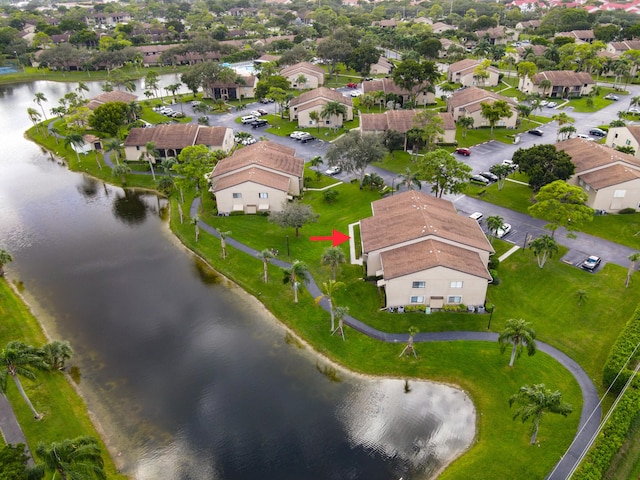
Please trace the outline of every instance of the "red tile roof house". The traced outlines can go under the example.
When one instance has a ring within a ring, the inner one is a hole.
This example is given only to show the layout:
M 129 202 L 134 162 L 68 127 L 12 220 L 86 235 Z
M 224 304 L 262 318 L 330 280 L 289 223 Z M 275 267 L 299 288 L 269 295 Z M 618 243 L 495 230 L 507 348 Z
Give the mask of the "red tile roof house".
M 288 200 L 300 195 L 303 188 L 304 160 L 295 156 L 295 149 L 267 141 L 263 141 L 237 150 L 232 156 L 220 160 L 209 175 L 211 185 L 210 192 L 215 194 L 218 213 L 223 214 L 234 212 L 243 212 L 247 214 L 255 214 L 259 212 L 280 212 Z
M 318 88 L 324 84 L 325 70 L 318 66 L 307 62 L 301 62 L 284 68 L 280 71 L 280 75 L 286 78 L 291 84 L 292 88 L 301 90 Z M 298 79 L 303 76 L 307 79 L 303 82 L 298 82 Z
M 400 87 L 394 83 L 392 79 L 386 78 L 362 82 L 364 95 L 379 91 L 383 91 L 385 95 L 394 94 L 398 96 L 402 99 L 402 104 L 411 100 L 411 92 Z M 416 93 L 415 105 L 423 105 L 435 104 L 435 93 L 428 91 L 423 87 L 416 87 L 413 92 Z
M 481 115 L 482 103 L 492 103 L 498 100 L 506 101 L 509 105 L 512 112 L 512 116 L 508 118 L 501 118 L 496 125 L 497 127 L 515 128 L 518 116 L 517 105 L 513 98 L 503 96 L 496 93 L 485 90 L 475 87 L 468 87 L 464 89 L 454 92 L 452 96 L 448 99 L 448 110 L 452 115 L 455 121 L 464 116 L 469 116 L 474 118 L 474 128 L 489 126 L 489 122 Z
M 381 133 L 389 130 L 393 130 L 404 134 L 409 130 L 417 127 L 414 123 L 414 119 L 419 110 L 389 110 L 383 113 L 373 114 L 361 114 L 360 128 L 362 132 L 375 133 Z M 443 125 L 444 132 L 438 140 L 441 143 L 451 144 L 455 143 L 456 127 L 452 114 L 448 112 L 438 113 L 443 121 Z M 406 149 L 406 136 L 405 138 L 405 151 Z
M 617 212 L 625 208 L 640 209 L 640 160 L 632 155 L 623 153 L 609 147 L 582 138 L 574 138 L 556 144 L 556 148 L 564 151 L 571 156 L 572 161 L 576 167 L 574 175 L 566 182 L 572 185 L 579 185 L 588 195 L 587 205 L 597 210 L 603 210 L 609 212 Z
M 414 305 L 425 305 L 433 309 L 439 309 L 446 305 L 456 305 L 479 306 L 484 305 L 488 283 L 492 280 L 488 270 L 489 257 L 494 251 L 478 223 L 469 217 L 458 214 L 452 202 L 420 192 L 411 190 L 372 202 L 372 216 L 360 221 L 363 258 L 366 263 L 367 276 L 379 278 L 377 284 L 385 289 L 387 307 Z
M 476 77 L 476 69 L 482 65 L 480 61 L 472 59 L 464 59 L 449 66 L 447 74 L 447 78 L 449 82 L 459 83 L 464 86 L 497 86 L 499 82 L 499 71 L 494 67 L 490 66 L 486 68 L 486 71 L 489 76 L 485 79 L 480 79 Z
M 88 102 L 86 106 L 90 109 L 94 110 L 100 106 L 110 102 L 119 102 L 128 103 L 136 101 L 138 98 L 138 96 L 130 93 L 118 90 L 114 90 L 109 92 L 105 92 L 95 97 Z
M 565 70 L 563 71 L 553 71 L 541 72 L 534 75 L 532 79 L 527 76 L 520 79 L 518 89 L 524 93 L 530 94 L 535 93 L 545 94 L 550 97 L 565 98 L 582 96 L 587 95 L 593 90 L 595 83 L 591 75 L 586 72 L 577 72 Z M 550 88 L 544 89 L 539 84 L 544 80 L 548 80 L 552 83 Z
M 338 102 L 345 105 L 347 111 L 346 116 L 340 115 L 333 115 L 329 118 L 320 118 L 320 125 L 327 127 L 341 127 L 345 121 L 349 121 L 353 120 L 353 109 L 352 102 L 350 97 L 346 97 L 339 92 L 325 87 L 321 87 L 304 93 L 290 101 L 290 114 L 291 120 L 298 120 L 298 127 L 308 127 L 316 124 L 309 116 L 310 112 L 315 111 L 320 114 L 324 106 L 330 102 Z
M 177 157 L 184 147 L 196 145 L 205 145 L 212 151 L 221 150 L 227 153 L 233 148 L 234 144 L 233 130 L 230 128 L 217 126 L 211 127 L 193 124 L 175 124 L 170 125 L 161 125 L 150 128 L 132 128 L 124 143 L 126 160 L 134 161 L 140 159 L 146 152 L 146 146 L 148 142 L 153 142 L 161 158 Z

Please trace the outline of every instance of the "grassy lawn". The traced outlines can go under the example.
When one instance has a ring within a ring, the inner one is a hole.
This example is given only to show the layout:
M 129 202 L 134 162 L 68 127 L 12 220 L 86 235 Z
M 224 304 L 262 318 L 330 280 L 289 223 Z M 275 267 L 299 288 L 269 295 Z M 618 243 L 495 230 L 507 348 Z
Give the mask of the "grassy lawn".
M 583 97 L 571 99 L 565 107 L 572 107 L 575 112 L 590 113 L 598 111 L 607 106 L 611 105 L 612 103 L 616 103 L 615 101 L 603 98 L 605 96 L 610 93 L 613 93 L 618 96 L 622 95 L 626 95 L 629 93 L 617 91 L 611 88 L 604 87 L 600 87 L 600 92 L 598 96 L 592 97 L 594 105 L 590 106 L 586 103 L 589 97 Z M 625 98 L 623 98 L 617 102 L 624 102 Z
M 284 137 L 288 136 L 294 131 L 302 131 L 307 132 L 319 139 L 326 141 L 331 141 L 344 134 L 350 130 L 359 126 L 359 119 L 357 117 L 350 121 L 344 122 L 343 127 L 338 129 L 326 128 L 318 128 L 317 126 L 305 127 L 299 127 L 297 121 L 290 121 L 286 118 L 282 118 L 278 115 L 269 115 L 262 117 L 268 120 L 271 126 L 266 129 L 267 132 Z M 240 123 L 240 119 L 236 119 L 236 123 Z
M 78 395 L 67 377 L 60 372 L 36 372 L 36 380 L 20 379 L 37 411 L 44 413 L 43 420 L 35 421 L 30 410 L 25 403 L 11 380 L 8 381 L 7 394 L 32 451 L 41 442 L 47 444 L 84 435 L 89 435 L 101 440 L 90 419 L 84 402 Z M 37 347 L 44 345 L 47 341 L 37 321 L 22 301 L 16 295 L 4 279 L 0 278 L 0 344 L 4 347 L 9 341 L 18 340 Z M 107 477 L 124 479 L 124 476 L 118 474 L 104 444 L 100 441 Z

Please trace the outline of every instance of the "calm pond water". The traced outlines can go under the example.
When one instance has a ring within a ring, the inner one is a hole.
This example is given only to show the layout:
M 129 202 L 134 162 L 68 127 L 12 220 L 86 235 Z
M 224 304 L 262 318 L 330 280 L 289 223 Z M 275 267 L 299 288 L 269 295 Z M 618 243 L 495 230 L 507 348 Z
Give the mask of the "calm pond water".
M 468 397 L 456 389 L 424 382 L 411 382 L 408 394 L 402 380 L 370 380 L 337 371 L 338 382 L 326 362 L 297 345 L 256 301 L 218 277 L 177 244 L 166 225 L 166 203 L 154 196 L 125 191 L 67 170 L 22 136 L 30 124 L 26 112 L 36 91 L 44 92 L 51 106 L 75 84 L 38 83 L 0 87 L 0 246 L 12 252 L 15 261 L 7 267 L 9 280 L 20 283 L 52 337 L 69 339 L 76 353 L 72 363 L 78 370 L 79 386 L 104 429 L 107 442 L 123 472 L 136 479 L 392 479 L 427 478 L 472 443 L 476 414 Z M 100 92 L 99 84 L 91 84 L 92 95 Z

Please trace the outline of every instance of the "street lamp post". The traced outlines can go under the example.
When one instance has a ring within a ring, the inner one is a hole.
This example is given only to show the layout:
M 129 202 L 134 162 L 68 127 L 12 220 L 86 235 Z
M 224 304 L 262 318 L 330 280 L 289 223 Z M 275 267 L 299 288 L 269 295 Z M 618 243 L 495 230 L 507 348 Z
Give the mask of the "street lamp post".
M 489 319 L 487 327 L 487 331 L 488 330 L 490 329 L 493 313 L 495 309 L 495 304 L 493 304 L 491 310 Z

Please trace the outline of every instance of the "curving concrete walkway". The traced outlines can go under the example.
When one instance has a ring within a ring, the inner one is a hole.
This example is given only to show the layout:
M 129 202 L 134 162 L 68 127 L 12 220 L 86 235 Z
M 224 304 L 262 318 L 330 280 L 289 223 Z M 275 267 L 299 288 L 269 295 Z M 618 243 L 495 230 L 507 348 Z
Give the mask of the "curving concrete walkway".
M 582 391 L 583 402 L 578 431 L 569 449 L 556 465 L 553 471 L 546 477 L 550 480 L 564 480 L 575 465 L 592 437 L 596 433 L 602 415 L 598 393 L 592 381 L 583 369 L 571 358 L 559 350 L 543 342 L 537 342 L 538 350 L 548 354 L 562 365 L 574 376 Z M 425 332 L 417 333 L 414 337 L 414 342 L 474 341 L 497 342 L 498 334 L 491 332 L 457 331 L 448 332 Z M 406 343 L 408 339 L 408 334 L 389 333 L 380 331 L 348 315 L 342 320 L 346 325 L 370 337 L 380 341 L 392 343 Z M 251 256 L 255 256 L 260 252 L 227 236 L 225 243 Z M 304 283 L 311 296 L 316 299 L 322 293 L 312 276 Z M 206 223 L 199 221 L 199 228 L 219 238 L 218 230 Z M 200 198 L 196 198 L 192 203 L 189 211 L 191 217 L 196 217 L 200 208 Z M 274 259 L 270 262 L 282 268 L 289 268 L 290 264 L 281 260 Z M 325 310 L 329 310 L 328 303 L 324 297 L 319 303 Z

